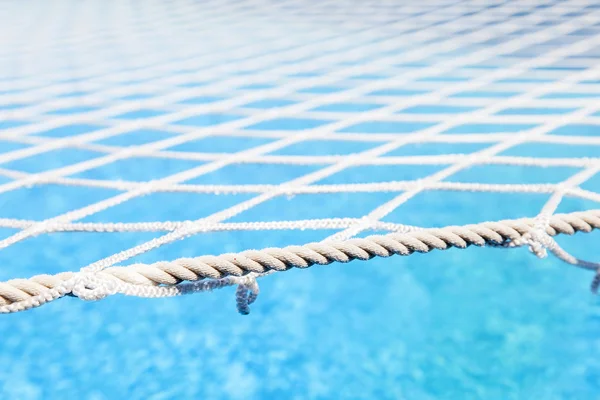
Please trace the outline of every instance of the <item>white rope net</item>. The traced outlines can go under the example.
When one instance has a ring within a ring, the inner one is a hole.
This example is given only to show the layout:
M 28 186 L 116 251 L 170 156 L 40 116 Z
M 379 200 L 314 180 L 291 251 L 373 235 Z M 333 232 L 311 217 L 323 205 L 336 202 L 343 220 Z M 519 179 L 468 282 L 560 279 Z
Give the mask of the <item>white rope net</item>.
M 0 250 L 38 235 L 60 232 L 162 232 L 159 237 L 72 272 L 10 280 L 0 284 L 0 312 L 9 313 L 32 308 L 68 295 L 92 301 L 116 294 L 149 297 L 171 296 L 237 285 L 237 307 L 245 315 L 258 293 L 256 278 L 291 268 L 467 246 L 528 247 L 541 258 L 549 251 L 567 263 L 597 272 L 599 265 L 577 259 L 560 248 L 552 236 L 600 229 L 600 210 L 590 208 L 567 214 L 555 213 L 565 196 L 600 202 L 600 184 L 591 184 L 600 172 L 600 84 L 600 8 L 591 1 L 536 2 L 472 1 L 359 2 L 351 1 L 140 1 L 84 1 L 31 2 L 7 1 L 0 3 L 0 139 L 5 147 L 0 154 L 0 195 L 28 187 L 48 184 L 119 191 L 115 196 L 45 219 L 0 218 L 0 227 L 16 231 L 0 241 Z M 383 221 L 385 217 L 419 194 L 431 190 L 547 194 L 547 202 L 532 218 L 431 229 Z M 126 260 L 186 237 L 207 232 L 276 229 L 334 229 L 338 232 L 322 242 L 228 254 L 171 260 L 150 265 L 128 264 Z M 200 219 L 147 222 L 86 222 L 81 220 L 146 195 L 156 193 L 247 194 L 245 200 Z M 363 217 L 234 222 L 228 220 L 277 197 L 310 194 L 393 193 Z M 486 166 L 569 167 L 575 172 L 555 183 L 483 183 L 452 180 L 463 171 Z M 311 171 L 276 184 L 194 183 L 200 177 L 237 165 L 284 168 L 311 165 Z M 190 167 L 149 180 L 122 179 L 120 162 L 142 159 L 190 160 Z M 358 182 L 326 183 L 328 178 L 359 167 L 395 168 L 399 165 L 426 172 L 429 165 L 440 168 L 416 179 L 380 180 L 375 172 Z M 288 154 L 280 151 L 302 145 L 309 149 L 324 141 L 354 143 L 359 150 L 345 154 Z M 63 165 L 45 164 L 44 155 L 66 148 L 97 152 L 99 156 Z M 221 136 L 246 140 L 248 147 L 224 152 L 207 146 L 195 151 L 192 142 Z M 452 147 L 450 153 L 393 155 L 414 145 Z M 160 138 L 130 139 L 141 129 L 153 129 L 168 134 Z M 564 157 L 545 157 L 540 153 L 545 146 L 565 147 Z M 107 178 L 84 174 L 113 164 L 115 175 Z M 40 160 L 36 172 L 14 167 L 24 159 Z M 535 150 L 528 155 L 510 155 L 510 150 L 528 145 Z M 586 156 L 569 157 L 575 147 L 587 149 Z M 390 233 L 362 238 L 362 233 L 377 230 Z M 121 138 L 128 145 L 114 145 Z

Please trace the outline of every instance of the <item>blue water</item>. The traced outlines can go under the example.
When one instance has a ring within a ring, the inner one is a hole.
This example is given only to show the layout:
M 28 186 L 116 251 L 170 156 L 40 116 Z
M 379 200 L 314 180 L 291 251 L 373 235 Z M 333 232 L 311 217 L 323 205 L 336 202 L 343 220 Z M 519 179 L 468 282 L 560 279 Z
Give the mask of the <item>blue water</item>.
M 94 303 L 66 297 L 38 309 L 0 317 L 0 399 L 402 399 L 598 399 L 600 384 L 600 300 L 589 293 L 591 275 L 550 257 L 541 261 L 524 249 L 471 248 L 288 271 L 260 279 L 261 294 L 247 317 L 236 313 L 233 288 L 178 298 L 149 299 L 115 296 Z M 0 250 L 0 280 L 73 270 L 161 235 L 156 233 L 56 233 L 36 236 Z M 546 194 L 476 193 L 432 191 L 420 193 L 386 216 L 382 221 L 432 227 L 535 216 L 548 198 Z M 478 99 L 501 101 L 520 94 L 511 90 L 496 91 L 483 88 L 459 91 L 437 104 L 426 100 L 401 112 L 418 120 L 388 121 L 375 118 L 339 130 L 341 140 L 313 140 L 296 143 L 269 153 L 276 156 L 351 155 L 382 145 L 380 139 L 353 141 L 351 134 L 409 135 L 435 126 L 437 119 L 423 123 L 423 115 L 471 113 L 479 108 Z M 424 96 L 430 89 L 395 84 L 359 98 L 338 101 L 310 110 L 313 116 L 324 111 L 325 117 L 281 116 L 246 127 L 247 132 L 264 133 L 264 137 L 249 138 L 223 133 L 167 149 L 184 153 L 235 153 L 277 141 L 272 132 L 294 135 L 332 123 L 331 112 L 343 117 L 379 109 L 384 96 L 391 103 Z M 223 194 L 157 193 L 133 199 L 81 220 L 87 222 L 139 222 L 198 219 L 251 199 L 257 194 Z M 397 192 L 309 194 L 276 197 L 225 221 L 242 222 L 361 216 L 401 194 Z M 165 246 L 126 262 L 149 262 L 321 241 L 337 231 L 299 231 L 207 232 Z M 120 194 L 119 190 L 42 184 L 0 194 L 0 218 L 43 220 Z M 231 165 L 186 181 L 195 184 L 279 184 L 322 169 L 328 164 L 294 165 L 249 163 Z M 157 179 L 204 165 L 210 161 L 138 157 L 86 170 L 72 177 L 101 180 L 143 180 Z M 496 183 L 557 183 L 580 171 L 576 168 L 550 167 L 479 166 L 463 170 L 445 181 Z M 344 90 L 343 86 L 315 85 L 299 91 L 289 98 L 266 97 L 224 114 L 201 113 L 175 122 L 186 129 L 215 127 L 245 118 L 244 112 L 267 112 L 301 102 L 295 95 L 319 97 Z M 423 178 L 448 166 L 376 166 L 350 167 L 315 183 L 322 184 L 364 183 Z M 95 150 L 70 147 L 0 164 L 0 168 L 36 173 L 104 156 Z M 143 106 L 138 112 L 118 114 L 119 121 L 140 120 L 140 125 L 128 133 L 95 142 L 101 145 L 122 147 L 144 145 L 176 134 L 160 127 L 145 128 L 142 123 L 166 111 Z M 545 158 L 598 157 L 600 146 L 525 143 L 505 151 L 501 155 Z M 405 145 L 381 157 L 474 153 L 493 143 L 427 143 Z M 440 134 L 515 134 L 537 127 L 536 123 L 463 123 Z M 560 244 L 580 259 L 600 260 L 598 232 L 558 238 Z M 37 132 L 33 136 L 54 139 L 90 133 L 105 127 L 96 119 Z M 548 132 L 552 136 L 600 137 L 600 125 L 585 122 L 567 124 Z M 228 97 L 201 91 L 202 84 L 194 82 L 177 86 L 199 88 L 196 94 L 178 102 L 182 106 L 213 104 Z M 507 116 L 571 112 L 560 107 L 523 108 L 517 105 L 497 114 Z M 570 212 L 600 208 L 597 203 L 566 197 L 557 211 Z M 561 91 L 540 98 L 597 101 L 590 91 Z M 460 84 L 464 79 L 450 72 L 447 76 L 428 76 L 420 81 L 442 86 Z M 0 133 L 34 122 L 0 116 Z M 88 113 L 90 109 L 60 107 L 41 118 Z M 29 147 L 24 143 L 0 141 L 0 155 Z M 388 79 L 394 71 L 355 75 L 357 81 Z M 521 59 L 544 53 L 548 49 L 536 47 L 509 55 Z M 238 88 L 247 92 L 267 90 L 277 85 L 249 84 Z M 582 185 L 585 190 L 600 192 L 599 175 Z M 55 95 L 86 98 L 86 92 L 75 86 L 71 92 Z M 24 103 L 0 104 L 0 111 L 29 107 Z M 132 93 L 118 100 L 135 102 L 150 95 Z M 320 75 L 318 70 L 288 76 L 298 80 Z M 17 230 L 0 229 L 0 239 L 13 235 Z M 457 105 L 453 100 L 473 99 L 471 106 Z M 424 67 L 417 63 L 402 68 L 417 70 Z M 579 35 L 597 35 L 582 28 Z M 444 54 L 449 58 L 460 56 L 460 52 Z M 11 180 L 0 177 L 0 186 Z M 558 70 L 566 75 L 579 71 Z
M 80 396 L 94 399 L 127 398 L 417 398 L 594 398 L 599 388 L 600 369 L 597 333 L 600 329 L 600 304 L 588 291 L 590 275 L 550 258 L 541 262 L 524 250 L 468 249 L 346 264 L 276 274 L 261 281 L 261 294 L 249 317 L 236 314 L 232 289 L 174 299 L 149 300 L 116 296 L 93 304 L 66 298 L 32 311 L 1 318 L 0 377 L 3 398 L 29 399 Z M 71 270 L 157 236 L 153 234 L 89 234 L 67 233 L 37 236 L 0 251 L 1 279 Z M 434 226 L 535 215 L 548 196 L 533 195 L 423 192 L 386 217 L 385 221 Z M 359 217 L 398 194 L 391 193 L 306 195 L 276 198 L 235 217 L 231 221 L 344 217 Z M 253 195 L 158 194 L 141 197 L 85 219 L 94 222 L 198 219 L 247 199 Z M 177 242 L 134 260 L 146 262 L 308 242 L 326 238 L 332 231 L 268 231 L 204 234 Z M 72 188 L 48 185 L 6 193 L 0 196 L 2 217 L 43 219 L 117 194 L 112 190 Z M 572 175 L 572 169 L 547 169 L 506 167 L 485 167 L 455 175 L 457 181 L 552 182 Z M 274 183 L 308 173 L 302 166 L 261 169 L 250 165 L 206 175 L 203 183 L 240 183 L 261 173 L 261 183 Z M 422 169 L 403 167 L 353 167 L 330 177 L 326 183 L 411 179 L 434 172 L 434 165 Z M 578 257 L 596 258 L 597 234 L 580 234 L 560 241 Z M 45 157 L 11 164 L 10 168 L 35 171 L 38 162 L 50 168 L 59 160 L 81 161 L 77 153 L 47 153 Z M 190 167 L 187 162 L 166 171 L 163 163 L 149 161 L 138 169 L 121 169 L 141 179 Z M 567 199 L 560 208 L 566 212 L 597 207 L 593 203 Z M 96 179 L 117 178 L 119 169 L 100 171 L 87 177 Z M 333 154 L 338 153 L 344 142 L 328 143 Z M 564 157 L 571 156 L 569 147 L 553 149 Z

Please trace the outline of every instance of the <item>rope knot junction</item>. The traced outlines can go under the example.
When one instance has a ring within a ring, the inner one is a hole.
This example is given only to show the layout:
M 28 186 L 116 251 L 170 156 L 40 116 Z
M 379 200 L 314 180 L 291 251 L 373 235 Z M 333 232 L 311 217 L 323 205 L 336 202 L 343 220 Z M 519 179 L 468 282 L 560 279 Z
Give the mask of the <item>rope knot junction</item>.
M 120 266 L 92 264 L 75 273 L 67 272 L 51 275 L 40 275 L 27 279 L 16 279 L 0 283 L 0 313 L 13 313 L 37 307 L 65 296 L 73 296 L 88 301 L 96 301 L 115 294 L 148 298 L 170 297 L 199 292 L 204 292 L 236 285 L 235 303 L 239 312 L 244 315 L 248 314 L 259 293 L 258 278 L 280 271 L 322 265 L 398 255 L 407 256 L 416 252 L 424 253 L 452 248 L 467 248 L 471 245 L 510 248 L 527 246 L 536 257 L 545 258 L 550 253 L 566 263 L 594 272 L 595 276 L 591 285 L 592 291 L 596 292 L 600 287 L 600 263 L 581 260 L 573 256 L 559 246 L 553 237 L 559 234 L 572 234 L 600 229 L 600 209 L 587 212 L 555 215 L 549 218 L 510 220 L 454 227 L 415 230 L 336 241 L 329 241 L 282 248 L 272 248 L 218 256 L 203 256 L 149 264 L 139 264 Z
M 102 276 L 100 272 L 92 272 L 82 271 L 73 276 L 73 285 L 71 290 L 71 294 L 83 300 L 90 301 L 96 301 L 118 293 L 117 281 L 106 276 Z
M 219 279 L 207 279 L 199 282 L 183 283 L 171 286 L 141 286 L 120 282 L 114 277 L 101 271 L 80 271 L 73 276 L 70 281 L 64 283 L 69 295 L 88 301 L 97 301 L 118 293 L 131 296 L 152 298 L 169 297 L 199 292 L 210 291 L 224 287 L 237 285 L 236 296 L 236 306 L 240 314 L 245 315 L 250 313 L 249 306 L 256 301 L 259 293 L 259 287 L 256 279 L 258 275 L 252 273 L 241 277 L 231 276 Z

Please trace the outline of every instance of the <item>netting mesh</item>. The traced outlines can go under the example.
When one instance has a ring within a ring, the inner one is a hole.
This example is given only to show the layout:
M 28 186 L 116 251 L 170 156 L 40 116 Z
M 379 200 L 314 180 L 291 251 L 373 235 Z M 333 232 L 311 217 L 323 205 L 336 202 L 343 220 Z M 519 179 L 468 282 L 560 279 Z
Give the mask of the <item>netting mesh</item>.
M 600 213 L 592 207 L 581 207 L 574 213 L 555 215 L 564 197 L 600 202 L 600 8 L 592 2 L 570 1 L 541 5 L 525 2 L 285 2 L 220 0 L 211 2 L 33 2 L 25 14 L 19 1 L 0 4 L 0 176 L 0 195 L 32 187 L 73 187 L 79 190 L 108 189 L 116 193 L 46 216 L 43 200 L 12 217 L 0 218 L 0 226 L 15 231 L 0 241 L 2 249 L 37 235 L 61 232 L 163 232 L 161 236 L 86 266 L 79 272 L 16 279 L 0 284 L 0 312 L 12 312 L 30 308 L 69 294 L 95 300 L 115 293 L 159 297 L 238 284 L 238 307 L 244 314 L 257 295 L 256 277 L 290 268 L 473 245 L 508 247 L 527 245 L 540 257 L 548 249 L 568 263 L 596 270 L 598 265 L 574 258 L 559 247 L 550 236 L 600 228 Z M 425 191 L 443 198 L 453 192 L 522 193 L 544 194 L 544 200 L 530 218 L 466 225 L 441 216 L 435 227 L 421 225 L 415 217 L 392 223 L 385 218 Z M 183 259 L 148 265 L 121 266 L 131 258 L 188 236 L 209 232 L 272 229 L 320 229 L 337 231 L 322 242 L 277 249 Z M 161 194 L 159 206 L 166 207 L 181 193 L 199 196 L 203 194 L 244 195 L 195 220 L 161 220 L 129 221 L 139 197 Z M 294 196 L 322 195 L 303 207 L 317 210 L 322 202 L 357 193 L 378 194 L 366 214 L 357 215 L 349 208 L 334 217 L 307 212 L 288 219 Z M 94 219 L 107 210 L 125 206 L 121 220 Z M 266 203 L 279 210 L 279 217 L 268 220 L 258 217 Z M 392 234 L 362 237 L 373 230 Z M 543 169 L 543 175 L 523 173 Z

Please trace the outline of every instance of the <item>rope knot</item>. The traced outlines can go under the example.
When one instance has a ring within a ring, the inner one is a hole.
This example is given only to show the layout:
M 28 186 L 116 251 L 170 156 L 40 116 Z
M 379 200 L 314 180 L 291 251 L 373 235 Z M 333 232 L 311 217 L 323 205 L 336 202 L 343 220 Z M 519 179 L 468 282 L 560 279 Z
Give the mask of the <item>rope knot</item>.
M 545 231 L 544 229 L 538 228 L 530 231 L 523 236 L 525 243 L 529 245 L 529 250 L 538 257 L 542 259 L 547 257 L 547 249 L 551 247 L 554 241 Z
M 92 272 L 79 272 L 74 278 L 74 283 L 71 291 L 73 295 L 83 300 L 94 301 L 103 299 L 110 295 L 117 293 L 116 283 L 115 281 L 104 277 L 100 277 L 98 273 Z
M 591 285 L 591 289 L 593 293 L 597 293 L 600 287 L 600 263 L 587 261 L 576 258 L 560 247 L 558 243 L 541 227 L 537 227 L 526 233 L 519 239 L 509 243 L 509 247 L 517 247 L 525 245 L 529 245 L 530 251 L 540 258 L 546 258 L 548 250 L 560 260 L 569 264 L 577 266 L 584 269 L 594 271 L 595 275 Z
M 501 247 L 507 247 L 512 248 L 517 247 L 528 246 L 531 253 L 542 259 L 548 256 L 547 250 L 553 251 L 556 246 L 554 239 L 542 228 L 533 228 L 518 239 L 514 240 L 502 245 Z

